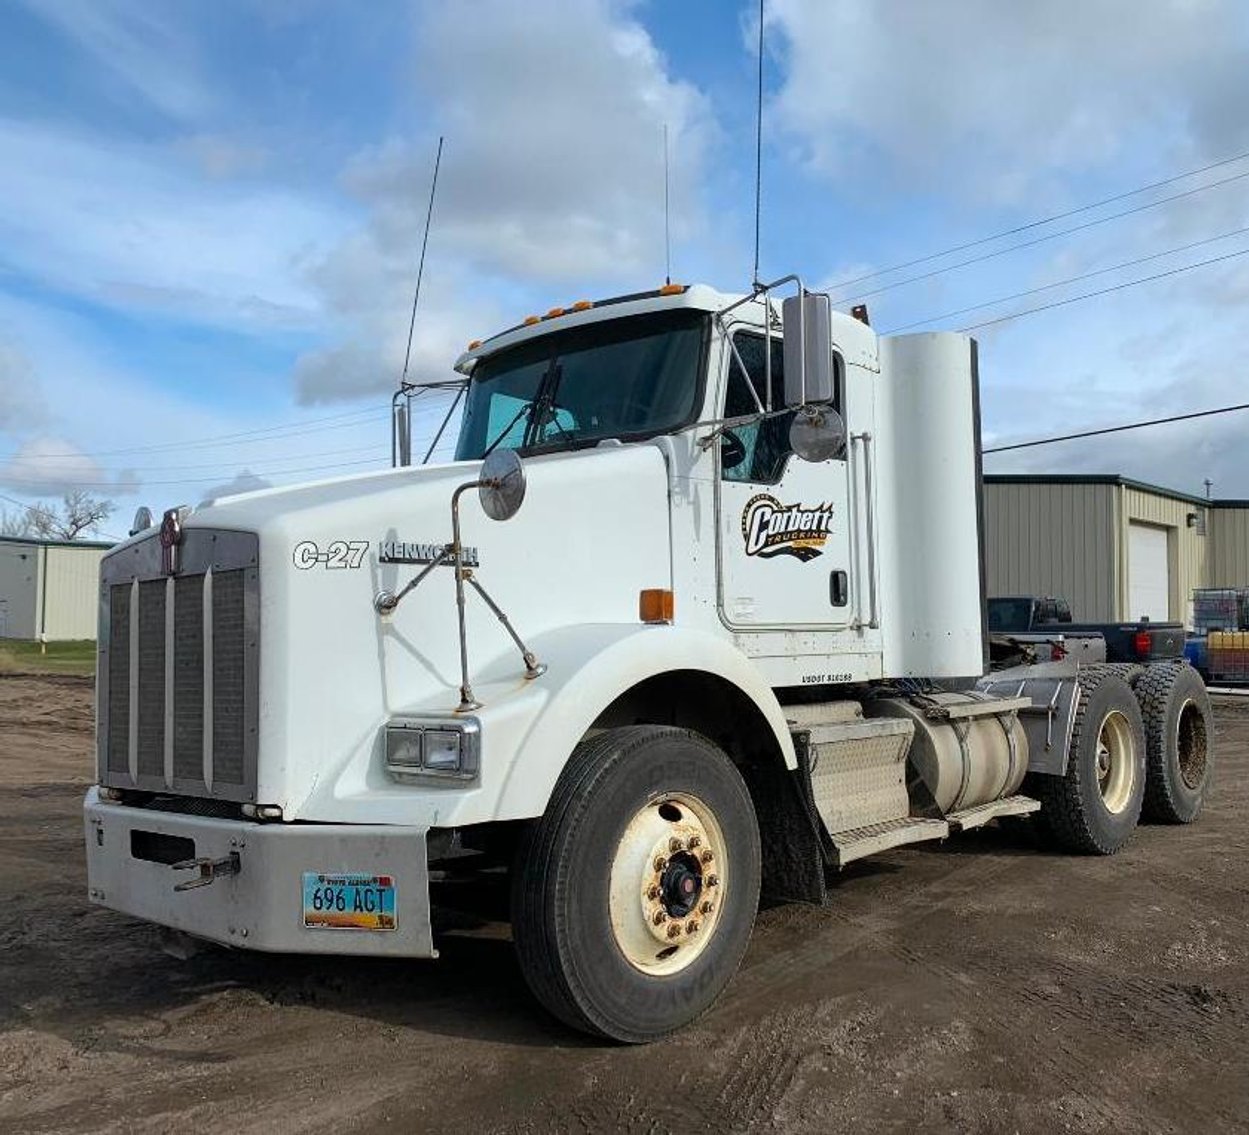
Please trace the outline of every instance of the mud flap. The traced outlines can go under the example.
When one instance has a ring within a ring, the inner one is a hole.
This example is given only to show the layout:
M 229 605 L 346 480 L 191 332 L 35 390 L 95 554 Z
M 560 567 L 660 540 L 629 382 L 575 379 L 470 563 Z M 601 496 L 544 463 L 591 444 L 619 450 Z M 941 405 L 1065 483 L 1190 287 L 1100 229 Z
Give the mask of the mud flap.
M 761 892 L 766 899 L 824 905 L 827 900 L 825 869 L 831 851 L 813 802 L 806 745 L 795 744 L 800 767 L 794 771 L 750 767 L 742 770 L 756 808 L 762 852 Z

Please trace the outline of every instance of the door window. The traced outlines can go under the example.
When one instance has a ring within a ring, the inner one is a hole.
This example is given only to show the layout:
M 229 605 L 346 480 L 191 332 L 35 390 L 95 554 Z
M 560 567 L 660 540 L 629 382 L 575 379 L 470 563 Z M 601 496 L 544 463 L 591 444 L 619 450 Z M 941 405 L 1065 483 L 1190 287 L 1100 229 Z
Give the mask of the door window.
M 722 478 L 729 481 L 774 484 L 779 481 L 792 450 L 789 443 L 789 430 L 795 412 L 787 411 L 742 425 L 733 426 L 726 431 L 730 436 L 725 449 L 726 454 L 736 448 L 732 440 L 739 442 L 745 455 L 730 466 L 722 464 Z M 761 335 L 737 333 L 733 341 L 758 400 L 752 397 L 737 359 L 730 357 L 724 412 L 726 419 L 758 413 L 758 403 L 766 407 L 764 341 Z M 774 411 L 784 408 L 783 342 L 774 337 L 771 341 L 772 406 Z

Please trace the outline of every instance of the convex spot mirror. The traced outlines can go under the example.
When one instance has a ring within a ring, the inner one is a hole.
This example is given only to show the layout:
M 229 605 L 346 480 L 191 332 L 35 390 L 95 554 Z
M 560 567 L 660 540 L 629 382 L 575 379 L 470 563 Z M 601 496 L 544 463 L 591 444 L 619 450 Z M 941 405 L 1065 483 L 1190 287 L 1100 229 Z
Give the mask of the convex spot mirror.
M 813 404 L 830 403 L 836 398 L 838 361 L 832 346 L 831 331 L 831 302 L 826 294 L 803 293 L 783 300 L 782 307 L 784 346 L 784 393 L 786 406 L 791 409 Z
M 843 417 L 830 406 L 809 405 L 798 410 L 791 424 L 789 434 L 790 448 L 800 459 L 810 462 L 820 462 L 832 459 L 844 460 L 846 455 L 846 429 Z
M 523 502 L 526 489 L 526 477 L 520 457 L 513 449 L 496 449 L 487 455 L 482 465 L 479 480 L 479 498 L 486 515 L 495 521 L 505 521 L 514 516 Z

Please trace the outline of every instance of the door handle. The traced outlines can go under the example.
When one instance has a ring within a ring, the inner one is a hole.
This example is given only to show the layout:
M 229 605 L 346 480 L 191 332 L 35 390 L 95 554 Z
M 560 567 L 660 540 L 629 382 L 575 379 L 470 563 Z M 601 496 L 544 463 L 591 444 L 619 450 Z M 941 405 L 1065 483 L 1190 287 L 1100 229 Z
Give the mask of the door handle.
M 848 591 L 848 573 L 844 570 L 839 569 L 830 572 L 830 604 L 835 607 L 843 607 L 847 605 L 849 600 Z

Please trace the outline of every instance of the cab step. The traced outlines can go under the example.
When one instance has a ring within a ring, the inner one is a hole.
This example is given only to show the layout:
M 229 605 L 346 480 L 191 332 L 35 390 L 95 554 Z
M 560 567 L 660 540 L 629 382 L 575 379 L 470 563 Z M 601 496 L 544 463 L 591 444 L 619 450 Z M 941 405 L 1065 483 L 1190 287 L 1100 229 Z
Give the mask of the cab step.
M 946 838 L 950 832 L 950 825 L 944 820 L 908 817 L 898 819 L 831 834 L 831 839 L 835 849 L 838 867 L 843 867 L 848 863 L 860 858 L 903 845 Z
M 1027 815 L 1039 811 L 1041 805 L 1039 801 L 1022 795 L 1015 795 L 948 814 L 946 819 L 954 831 L 966 831 L 982 826 L 990 820 L 998 817 Z

